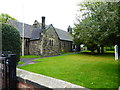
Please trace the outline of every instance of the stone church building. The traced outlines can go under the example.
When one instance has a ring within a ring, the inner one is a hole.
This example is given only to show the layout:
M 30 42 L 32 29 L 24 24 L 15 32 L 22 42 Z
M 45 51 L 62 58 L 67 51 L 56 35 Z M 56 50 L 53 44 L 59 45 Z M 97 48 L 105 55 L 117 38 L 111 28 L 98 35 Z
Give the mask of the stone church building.
M 42 17 L 42 23 L 40 23 L 36 20 L 35 20 L 33 25 L 29 25 L 24 23 L 24 26 L 23 23 L 16 21 L 9 20 L 8 23 L 9 24 L 14 25 L 12 26 L 16 27 L 19 31 L 22 39 L 22 35 L 23 25 L 24 27 L 24 53 L 27 55 L 39 55 L 46 56 L 57 55 L 62 52 L 71 52 L 72 50 L 72 46 L 73 38 L 71 34 L 72 30 L 72 29 L 69 25 L 68 30 L 68 32 L 62 30 L 54 27 L 52 24 L 48 25 L 45 25 L 45 17 Z

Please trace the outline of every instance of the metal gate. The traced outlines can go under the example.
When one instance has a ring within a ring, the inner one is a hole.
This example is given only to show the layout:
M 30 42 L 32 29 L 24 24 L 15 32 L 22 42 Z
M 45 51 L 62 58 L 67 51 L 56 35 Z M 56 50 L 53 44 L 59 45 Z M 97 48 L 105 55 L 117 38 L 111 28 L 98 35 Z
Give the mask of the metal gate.
M 10 90 L 14 88 L 15 90 L 16 86 L 16 55 L 14 54 L 8 54 L 6 55 L 2 55 L 4 56 L 0 57 L 0 90 Z

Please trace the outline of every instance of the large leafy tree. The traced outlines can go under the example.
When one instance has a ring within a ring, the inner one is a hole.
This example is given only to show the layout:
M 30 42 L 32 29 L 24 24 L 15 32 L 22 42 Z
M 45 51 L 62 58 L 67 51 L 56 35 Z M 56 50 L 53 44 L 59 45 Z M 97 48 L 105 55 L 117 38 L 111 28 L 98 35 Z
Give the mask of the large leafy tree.
M 120 36 L 120 32 L 118 28 L 119 18 L 119 12 L 118 14 L 119 7 L 119 3 L 117 2 L 84 2 L 86 3 L 79 4 L 81 8 L 80 11 L 84 12 L 83 14 L 83 18 L 82 20 L 78 19 L 77 19 L 79 22 L 75 24 L 74 32 L 75 34 L 76 35 L 80 37 L 79 42 L 81 42 L 85 44 L 92 52 L 96 49 L 99 47 L 97 46 L 112 46 L 116 44 L 120 47 L 120 40 L 119 42 Z M 120 51 L 119 52 L 120 54 Z
M 18 21 L 16 19 L 7 14 L 2 13 L 0 16 L 0 22 L 2 23 L 6 23 L 8 19 L 9 20 L 13 20 Z

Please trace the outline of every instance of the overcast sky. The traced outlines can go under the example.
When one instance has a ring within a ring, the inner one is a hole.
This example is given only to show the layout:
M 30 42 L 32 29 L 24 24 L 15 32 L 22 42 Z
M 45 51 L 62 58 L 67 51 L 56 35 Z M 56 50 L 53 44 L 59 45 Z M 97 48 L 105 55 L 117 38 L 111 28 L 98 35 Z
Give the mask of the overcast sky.
M 65 30 L 67 30 L 67 27 L 70 25 L 72 27 L 74 26 L 75 16 L 76 18 L 77 10 L 80 8 L 76 5 L 82 0 L 2 0 L 0 4 L 0 13 L 6 13 L 15 18 L 19 21 L 22 22 L 26 22 L 24 23 L 30 24 L 32 25 L 34 21 L 35 20 L 39 20 L 37 21 L 41 22 L 41 17 L 44 16 L 46 17 L 46 24 L 49 25 L 49 24 L 53 24 L 54 27 L 59 28 Z M 23 18 L 24 15 L 24 20 Z

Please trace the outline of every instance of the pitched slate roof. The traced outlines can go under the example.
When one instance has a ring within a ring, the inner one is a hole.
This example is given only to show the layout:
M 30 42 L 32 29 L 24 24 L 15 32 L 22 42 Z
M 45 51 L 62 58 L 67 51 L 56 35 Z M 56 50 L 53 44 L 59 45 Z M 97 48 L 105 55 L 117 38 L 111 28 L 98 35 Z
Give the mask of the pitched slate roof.
M 56 33 L 57 33 L 60 40 L 73 41 L 73 38 L 70 34 L 70 33 L 57 28 L 55 28 Z
M 42 29 L 38 28 L 34 28 L 31 35 L 31 39 L 29 40 L 35 40 L 40 39 L 40 34 L 42 31 Z
M 41 27 L 37 28 L 36 29 L 33 25 L 29 25 L 24 23 L 24 34 L 25 38 L 30 38 L 30 40 L 36 40 L 40 39 L 40 34 L 42 31 Z M 70 33 L 57 28 L 55 28 L 55 30 L 60 40 L 73 41 L 73 38 L 70 34 Z M 23 23 L 16 21 L 11 20 L 7 22 L 12 25 L 18 29 L 20 33 L 20 34 L 22 38 L 22 27 Z M 49 28 L 48 24 L 47 26 L 46 24 L 46 29 Z
M 31 35 L 33 30 L 33 26 L 31 25 L 25 24 L 24 22 L 24 37 L 27 38 L 31 38 Z M 22 27 L 23 23 L 16 21 L 11 20 L 7 22 L 17 28 L 17 31 L 18 29 L 22 38 L 22 29 L 23 31 Z

